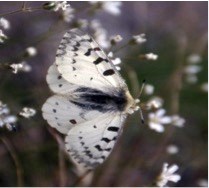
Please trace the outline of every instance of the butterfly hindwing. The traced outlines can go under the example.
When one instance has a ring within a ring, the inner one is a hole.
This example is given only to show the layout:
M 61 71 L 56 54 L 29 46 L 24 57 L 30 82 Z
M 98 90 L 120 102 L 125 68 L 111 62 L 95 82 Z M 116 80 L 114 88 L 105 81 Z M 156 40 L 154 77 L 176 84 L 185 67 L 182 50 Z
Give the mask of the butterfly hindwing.
M 77 126 L 73 127 L 68 133 L 65 140 L 66 148 L 70 155 L 73 160 L 77 163 L 84 166 L 85 168 L 92 169 L 98 165 L 104 162 L 104 160 L 108 157 L 114 146 L 122 130 L 123 123 L 126 116 L 112 113 L 108 113 L 106 114 L 102 114 L 89 121 L 82 123 Z

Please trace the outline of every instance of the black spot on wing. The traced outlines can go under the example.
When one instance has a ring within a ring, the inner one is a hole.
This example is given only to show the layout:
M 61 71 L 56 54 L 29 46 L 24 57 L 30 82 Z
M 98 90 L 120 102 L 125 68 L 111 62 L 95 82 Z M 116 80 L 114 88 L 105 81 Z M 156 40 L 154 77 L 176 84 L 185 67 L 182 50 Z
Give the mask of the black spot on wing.
M 75 119 L 72 119 L 68 121 L 73 124 L 77 124 L 76 120 Z
M 104 62 L 102 61 L 108 62 L 108 60 L 100 57 L 99 57 L 93 62 L 96 66 L 97 65 L 102 62 Z
M 113 126 L 107 128 L 109 129 L 106 130 L 114 132 L 118 132 L 119 128 L 117 127 L 111 127 Z
M 109 69 L 103 72 L 104 77 L 105 76 L 110 76 L 116 73 L 115 72 L 113 69 Z

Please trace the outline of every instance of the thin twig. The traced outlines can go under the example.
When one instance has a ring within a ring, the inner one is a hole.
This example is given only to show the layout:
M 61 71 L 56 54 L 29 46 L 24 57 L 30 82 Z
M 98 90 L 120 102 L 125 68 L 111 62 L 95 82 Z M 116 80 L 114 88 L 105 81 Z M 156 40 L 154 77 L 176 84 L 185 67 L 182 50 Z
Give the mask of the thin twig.
M 17 186 L 21 187 L 24 186 L 23 175 L 23 170 L 21 164 L 15 151 L 12 145 L 9 140 L 5 137 L 1 137 L 0 139 L 7 149 L 13 160 L 16 168 L 17 182 Z

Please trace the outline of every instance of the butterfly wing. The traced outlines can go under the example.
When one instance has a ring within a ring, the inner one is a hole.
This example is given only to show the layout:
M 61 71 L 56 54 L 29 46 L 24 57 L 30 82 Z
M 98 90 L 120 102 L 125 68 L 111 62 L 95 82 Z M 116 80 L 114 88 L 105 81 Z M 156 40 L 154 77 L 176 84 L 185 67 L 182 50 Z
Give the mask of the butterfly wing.
M 105 113 L 107 114 L 102 114 L 89 121 L 82 123 L 77 126 L 73 127 L 68 133 L 65 140 L 67 150 L 71 157 L 74 162 L 88 169 L 93 169 L 98 165 L 104 162 L 104 161 L 109 155 L 113 148 L 115 144 L 117 139 L 122 131 L 123 123 L 126 117 L 127 116 L 119 114 L 111 113 Z
M 81 108 L 76 105 L 65 96 L 57 95 L 55 95 L 47 99 L 42 108 L 42 113 L 45 120 L 53 127 L 57 129 L 60 133 L 67 134 L 70 129 L 75 126 L 79 126 L 79 124 L 80 124 L 95 118 L 96 117 L 101 115 L 102 114 L 98 111 L 94 110 L 89 111 Z
M 91 88 L 100 88 L 101 91 L 106 91 L 110 88 L 117 87 L 121 88 L 122 87 L 127 87 L 124 81 L 115 67 L 98 45 L 89 35 L 84 34 L 80 31 L 76 29 L 77 30 L 72 30 L 66 33 L 63 38 L 61 42 L 57 51 L 55 64 L 56 63 L 58 71 L 63 77 L 65 79 L 70 83 L 79 86 L 87 86 Z

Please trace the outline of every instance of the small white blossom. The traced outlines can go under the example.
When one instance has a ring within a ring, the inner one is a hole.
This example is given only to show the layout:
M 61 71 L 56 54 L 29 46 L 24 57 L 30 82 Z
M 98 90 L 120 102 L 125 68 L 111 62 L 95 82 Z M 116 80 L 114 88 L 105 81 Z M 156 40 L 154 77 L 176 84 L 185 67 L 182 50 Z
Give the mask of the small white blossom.
M 168 163 L 165 163 L 164 162 L 162 171 L 159 177 L 158 178 L 157 182 L 157 186 L 162 187 L 166 186 L 168 182 L 169 181 L 177 183 L 181 178 L 182 177 L 178 174 L 175 174 L 175 173 L 179 168 L 176 164 L 172 165 L 169 167 L 168 168 Z
M 6 19 L 2 17 L 1 19 L 0 17 L 0 27 L 1 27 L 6 30 L 10 28 L 10 22 Z
M 208 83 L 205 83 L 201 84 L 201 90 L 205 92 L 208 92 Z
M 158 59 L 158 55 L 157 55 L 153 53 L 147 53 L 149 54 L 145 54 L 145 58 L 148 60 L 157 60 Z
M 184 68 L 184 72 L 187 74 L 196 74 L 202 70 L 202 67 L 198 65 L 188 65 Z
M 65 11 L 64 9 L 62 13 L 63 19 L 64 21 L 68 23 L 71 22 L 74 17 L 74 9 L 70 7 L 66 8 Z
M 200 63 L 202 60 L 201 56 L 197 54 L 192 54 L 188 56 L 187 61 L 188 63 L 193 64 Z
M 61 10 L 60 9 L 64 11 L 68 8 L 69 8 L 70 5 L 69 5 L 67 1 L 61 1 L 59 2 L 60 1 L 54 2 L 55 3 L 55 7 L 52 9 L 55 11 Z
M 179 152 L 179 148 L 175 145 L 169 145 L 169 147 L 168 145 L 166 149 L 167 153 L 168 153 L 172 155 L 178 153 Z
M 144 93 L 148 95 L 152 95 L 154 91 L 154 86 L 149 84 L 146 84 L 144 87 Z
M 121 59 L 117 57 L 118 58 L 113 58 L 113 52 L 109 52 L 108 55 L 108 56 L 111 60 L 111 61 L 115 66 L 117 70 L 121 70 L 122 69 L 118 66 L 116 65 L 119 65 L 121 63 Z
M 197 181 L 197 185 L 201 187 L 208 187 L 208 180 L 206 179 L 200 179 Z
M 37 53 L 37 49 L 34 47 L 28 47 L 27 49 L 26 47 L 26 52 L 29 57 L 32 57 L 36 55 Z
M 121 41 L 122 41 L 123 37 L 122 39 L 121 35 L 116 35 L 111 37 L 110 38 L 112 46 L 113 45 Z
M 27 65 L 27 62 L 23 61 L 23 62 L 16 64 L 11 64 L 10 67 L 12 68 L 12 72 L 15 74 L 16 74 L 20 71 L 25 72 L 30 72 L 31 71 L 31 67 L 28 63 Z
M 18 114 L 21 116 L 26 117 L 24 118 L 29 118 L 35 115 L 36 114 L 36 110 L 32 108 L 24 107 L 20 113 Z
M 78 19 L 77 22 L 79 26 L 79 27 L 84 28 L 86 28 L 88 25 L 88 20 L 84 19 Z
M 146 105 L 148 109 L 154 109 L 161 108 L 164 102 L 163 99 L 157 96 L 152 97 L 149 101 L 148 101 Z
M 99 5 L 98 7 L 110 14 L 117 16 L 120 15 L 121 11 L 120 6 L 121 8 L 122 2 L 116 1 L 115 2 L 109 1 L 91 1 L 89 2 L 90 4 Z
M 155 131 L 160 133 L 164 132 L 164 128 L 163 124 L 170 124 L 172 120 L 173 119 L 169 116 L 164 116 L 165 112 L 166 112 L 165 109 L 159 109 L 154 113 L 149 113 L 148 116 L 148 125 L 150 128 L 151 129 L 155 130 Z
M 2 30 L 0 28 L 0 43 L 4 43 L 5 41 L 8 37 L 4 34 Z
M 147 36 L 143 33 L 138 35 L 133 36 L 134 42 L 138 44 L 141 44 L 147 41 L 148 40 L 144 37 Z
M 101 47 L 106 48 L 110 47 L 110 44 L 107 38 L 107 33 L 105 29 L 101 27 L 103 26 L 101 24 L 98 20 L 94 19 L 96 20 L 92 20 L 90 24 L 90 26 L 94 31 L 94 37 L 97 42 Z
M 9 130 L 13 130 L 14 126 L 15 122 L 16 124 L 17 118 L 17 117 L 13 115 L 10 115 L 10 111 L 6 104 L 3 104 L 0 100 L 0 127 L 6 126 L 5 127 Z
M 171 123 L 175 126 L 179 127 L 183 127 L 185 123 L 185 119 L 181 117 L 178 115 L 173 115 L 172 117 L 171 115 L 172 121 Z

